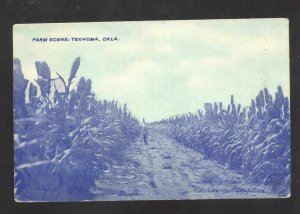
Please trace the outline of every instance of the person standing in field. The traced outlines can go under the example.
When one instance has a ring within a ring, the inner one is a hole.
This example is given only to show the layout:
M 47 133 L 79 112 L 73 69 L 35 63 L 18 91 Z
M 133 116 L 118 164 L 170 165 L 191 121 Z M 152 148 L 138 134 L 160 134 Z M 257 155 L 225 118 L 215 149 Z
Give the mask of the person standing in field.
M 148 139 L 149 133 L 147 128 L 146 125 L 145 119 L 143 117 L 143 128 L 142 132 L 144 144 L 147 145 L 148 145 Z

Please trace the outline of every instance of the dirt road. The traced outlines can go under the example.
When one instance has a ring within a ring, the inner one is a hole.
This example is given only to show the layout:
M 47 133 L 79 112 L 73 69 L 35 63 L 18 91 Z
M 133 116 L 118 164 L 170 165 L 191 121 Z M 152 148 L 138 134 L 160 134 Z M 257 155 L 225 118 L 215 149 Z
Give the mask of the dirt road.
M 222 198 L 255 198 L 259 197 L 264 198 L 276 197 L 269 188 L 248 183 L 243 176 L 229 170 L 215 162 L 206 159 L 199 153 L 191 149 L 187 148 L 161 133 L 156 127 L 149 130 L 149 145 L 144 145 L 141 141 L 134 144 L 126 151 L 126 161 L 122 164 L 112 166 L 111 170 L 106 170 L 104 175 L 95 182 L 96 186 L 90 190 L 95 196 L 95 200 L 138 200 L 181 199 L 199 199 Z

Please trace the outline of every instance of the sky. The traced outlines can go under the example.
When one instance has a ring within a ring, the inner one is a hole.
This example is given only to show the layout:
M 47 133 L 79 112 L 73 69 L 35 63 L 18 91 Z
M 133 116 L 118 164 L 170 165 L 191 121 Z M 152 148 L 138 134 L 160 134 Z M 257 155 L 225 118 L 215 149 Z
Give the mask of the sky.
M 227 105 L 230 101 L 230 95 L 234 94 L 236 103 L 241 103 L 244 107 L 249 105 L 252 99 L 266 86 L 274 97 L 278 85 L 281 85 L 286 96 L 289 96 L 289 46 L 288 19 L 241 19 L 229 20 L 207 20 L 161 21 L 115 22 L 51 24 L 27 24 L 15 25 L 13 31 L 13 46 L 14 56 L 20 59 L 25 77 L 31 81 L 37 78 L 35 66 L 35 61 L 46 61 L 50 68 L 52 77 L 56 77 L 56 71 L 67 80 L 73 62 L 76 57 L 81 57 L 81 63 L 77 75 L 77 82 L 81 76 L 92 79 L 92 88 L 98 99 L 116 100 L 122 104 L 127 103 L 133 115 L 140 119 L 144 118 L 149 122 L 155 121 L 175 115 L 193 112 L 203 108 L 205 102 L 222 102 Z M 56 38 L 60 37 L 96 37 L 100 39 L 104 37 L 117 37 L 118 41 L 80 42 L 32 42 L 33 38 Z

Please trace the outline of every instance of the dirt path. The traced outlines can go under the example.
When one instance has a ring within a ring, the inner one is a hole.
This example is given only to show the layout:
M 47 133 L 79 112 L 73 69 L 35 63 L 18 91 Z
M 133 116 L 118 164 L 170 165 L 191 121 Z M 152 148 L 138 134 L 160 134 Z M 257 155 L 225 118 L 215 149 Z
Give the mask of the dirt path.
M 96 200 L 148 200 L 171 199 L 193 199 L 226 198 L 238 198 L 275 197 L 267 187 L 260 187 L 246 182 L 242 175 L 237 174 L 227 169 L 215 162 L 207 160 L 200 154 L 177 143 L 173 140 L 160 133 L 157 129 L 149 129 L 149 145 L 145 145 L 141 142 L 135 143 L 126 153 L 127 161 L 122 165 L 118 165 L 112 166 L 111 170 L 107 170 L 104 175 L 100 179 L 96 181 L 96 186 L 91 192 L 96 195 Z

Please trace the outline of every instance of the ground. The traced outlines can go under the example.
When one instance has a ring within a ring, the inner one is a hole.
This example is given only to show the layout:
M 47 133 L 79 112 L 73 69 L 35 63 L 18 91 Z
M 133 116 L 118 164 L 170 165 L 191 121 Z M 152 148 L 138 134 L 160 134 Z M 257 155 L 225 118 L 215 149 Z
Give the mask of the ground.
M 126 160 L 121 164 L 114 165 L 102 175 L 99 179 L 95 181 L 95 187 L 90 190 L 95 196 L 95 200 L 157 200 L 180 199 L 199 199 L 222 198 L 267 198 L 276 197 L 271 191 L 269 187 L 249 183 L 242 175 L 238 174 L 215 162 L 205 159 L 203 155 L 176 142 L 161 132 L 159 128 L 155 126 L 149 129 L 149 144 L 145 145 L 142 140 L 132 144 L 126 151 Z

